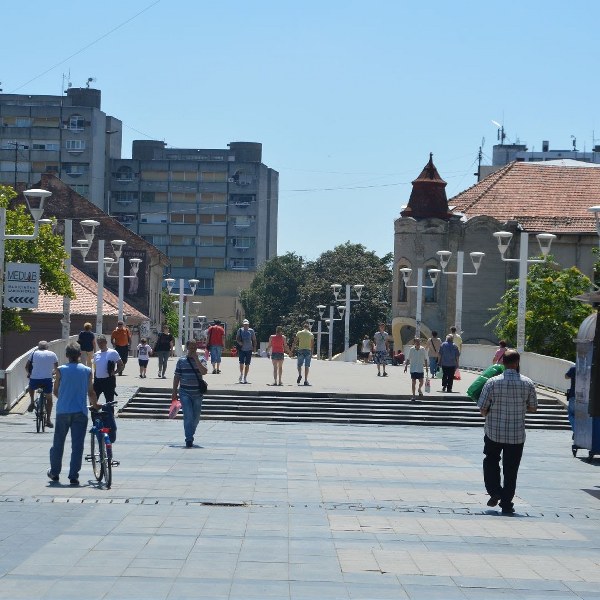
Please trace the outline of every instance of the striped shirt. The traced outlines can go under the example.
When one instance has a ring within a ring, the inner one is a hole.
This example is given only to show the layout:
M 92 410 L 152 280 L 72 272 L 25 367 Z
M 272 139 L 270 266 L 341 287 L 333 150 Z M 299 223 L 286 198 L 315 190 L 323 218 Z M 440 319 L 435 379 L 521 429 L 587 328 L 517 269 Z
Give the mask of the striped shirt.
M 537 397 L 533 382 L 513 369 L 507 369 L 504 373 L 491 378 L 485 383 L 478 401 L 479 408 L 488 410 L 485 420 L 485 434 L 493 441 L 506 444 L 522 444 L 525 440 L 525 416 L 528 407 L 537 408 Z
M 199 379 L 203 378 L 192 359 L 188 360 L 187 356 L 184 356 L 179 358 L 176 364 L 175 370 L 175 374 L 179 376 L 181 390 L 182 389 L 193 392 L 198 392 L 199 388 L 198 378 Z M 206 361 L 203 357 L 198 360 L 206 367 Z

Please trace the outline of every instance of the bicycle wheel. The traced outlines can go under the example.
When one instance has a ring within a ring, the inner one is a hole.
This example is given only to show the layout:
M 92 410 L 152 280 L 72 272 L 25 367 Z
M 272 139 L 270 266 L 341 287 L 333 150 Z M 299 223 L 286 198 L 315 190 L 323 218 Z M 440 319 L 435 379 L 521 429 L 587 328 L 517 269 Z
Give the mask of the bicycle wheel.
M 99 440 L 95 433 L 91 433 L 90 440 L 90 447 L 91 451 L 90 453 L 94 476 L 99 483 L 102 479 L 103 475 L 102 448 L 104 447 L 104 440 L 101 435 Z
M 46 414 L 45 399 L 43 395 L 40 395 L 36 400 L 35 406 L 36 422 L 36 429 L 37 433 L 44 432 L 46 423 Z
M 103 476 L 105 483 L 107 489 L 110 489 L 112 482 L 112 449 L 109 453 L 104 437 L 102 435 L 102 443 L 101 447 L 102 459 Z

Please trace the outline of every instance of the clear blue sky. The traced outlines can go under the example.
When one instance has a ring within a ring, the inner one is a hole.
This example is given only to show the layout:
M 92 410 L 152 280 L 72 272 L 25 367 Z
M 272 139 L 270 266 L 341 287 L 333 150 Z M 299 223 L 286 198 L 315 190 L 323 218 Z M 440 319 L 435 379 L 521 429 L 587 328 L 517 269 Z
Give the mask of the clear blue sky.
M 129 156 L 132 139 L 161 139 L 176 147 L 223 148 L 231 141 L 262 142 L 264 163 L 280 172 L 279 252 L 293 251 L 309 260 L 347 240 L 363 244 L 380 255 L 393 250 L 393 222 L 410 195 L 410 183 L 426 164 L 430 151 L 451 197 L 475 182 L 476 158 L 481 139 L 489 164 L 497 129 L 490 121 L 503 122 L 509 141 L 519 140 L 540 151 L 542 140 L 550 140 L 552 148 L 571 148 L 571 134 L 576 136 L 579 149 L 592 149 L 594 130 L 600 144 L 598 57 L 599 1 L 587 0 L 570 3 L 554 0 L 461 2 L 384 0 L 366 3 L 353 0 L 258 1 L 139 0 L 93 2 L 32 0 L 2 4 L 3 55 L 0 72 L 4 93 L 60 94 L 63 74 L 70 73 L 72 85 L 81 88 L 90 76 L 102 93 L 103 110 L 124 122 L 124 156 Z

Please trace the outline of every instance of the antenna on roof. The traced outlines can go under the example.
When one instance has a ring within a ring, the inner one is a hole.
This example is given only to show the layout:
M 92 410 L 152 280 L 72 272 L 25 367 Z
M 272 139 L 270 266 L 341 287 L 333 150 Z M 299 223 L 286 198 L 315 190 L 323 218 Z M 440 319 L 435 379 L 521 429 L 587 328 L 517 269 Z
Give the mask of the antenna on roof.
M 573 135 L 569 136 L 571 137 L 573 149 L 574 152 L 578 152 L 577 147 L 576 141 L 576 137 Z
M 500 145 L 504 145 L 504 140 L 506 139 L 506 135 L 504 130 L 504 126 L 494 120 L 491 120 L 492 124 L 494 124 L 498 129 L 497 134 L 497 138 L 500 143 Z
M 90 89 L 90 83 L 97 81 L 95 77 L 88 77 L 86 83 L 86 88 Z
M 483 154 L 482 149 L 485 143 L 485 137 L 482 137 L 481 144 L 479 148 L 478 155 L 478 167 L 477 172 L 473 174 L 477 177 L 477 181 L 480 181 L 481 177 L 481 166 L 482 158 Z
M 63 73 L 62 76 L 62 94 L 66 93 L 68 89 L 72 87 L 72 84 L 70 78 L 70 68 L 67 74 Z

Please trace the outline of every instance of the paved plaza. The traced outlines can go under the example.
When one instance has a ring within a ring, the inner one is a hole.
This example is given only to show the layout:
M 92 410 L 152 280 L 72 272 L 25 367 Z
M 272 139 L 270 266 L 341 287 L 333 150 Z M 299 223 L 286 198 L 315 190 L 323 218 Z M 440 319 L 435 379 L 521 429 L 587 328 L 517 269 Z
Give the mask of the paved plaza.
M 0 599 L 6 599 L 238 599 L 497 599 L 600 599 L 600 464 L 572 458 L 568 431 L 529 431 L 515 500 L 516 516 L 506 518 L 487 506 L 481 471 L 483 431 L 477 428 L 252 423 L 201 421 L 195 449 L 184 449 L 182 422 L 119 419 L 119 436 L 113 451 L 122 464 L 115 468 L 112 490 L 98 489 L 89 464 L 83 464 L 80 487 L 65 485 L 65 471 L 57 485 L 46 479 L 51 433 L 36 434 L 32 415 L 16 411 L 0 418 Z M 319 391 L 318 371 L 324 384 L 344 388 L 353 378 L 368 379 L 368 386 L 399 386 L 407 377 L 394 367 L 384 382 L 374 374 L 372 366 L 318 363 L 312 391 Z M 209 386 L 216 388 L 218 378 L 235 389 L 234 364 L 229 362 L 221 376 L 208 376 Z M 130 373 L 119 379 L 121 401 L 136 384 Z M 295 388 L 293 363 L 286 361 L 286 381 Z M 260 378 L 269 365 L 266 360 L 253 371 Z M 148 377 L 144 386 L 162 381 Z

